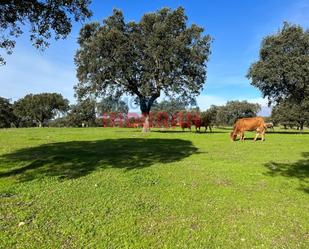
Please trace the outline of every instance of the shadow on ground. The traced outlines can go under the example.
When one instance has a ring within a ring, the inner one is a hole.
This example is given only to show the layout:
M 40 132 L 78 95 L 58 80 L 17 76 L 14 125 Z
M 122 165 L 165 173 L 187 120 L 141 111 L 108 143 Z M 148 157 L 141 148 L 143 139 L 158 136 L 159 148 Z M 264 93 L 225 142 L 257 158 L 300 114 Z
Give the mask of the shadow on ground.
M 307 193 L 309 193 L 309 152 L 304 152 L 302 153 L 303 159 L 297 161 L 293 163 L 284 163 L 270 162 L 264 165 L 270 170 L 267 173 L 267 175 L 274 176 L 281 176 L 293 178 L 296 178 L 300 180 L 300 187 L 299 189 Z
M 249 140 L 254 141 L 254 138 L 256 137 L 245 137 L 244 140 Z M 258 137 L 256 141 L 260 141 L 263 139 L 260 137 Z M 266 138 L 265 136 L 265 140 L 266 142 Z M 263 142 L 263 141 L 262 140 L 262 142 Z
M 165 133 L 178 133 L 182 134 L 186 133 L 190 132 L 188 133 L 201 134 L 212 134 L 221 133 L 225 133 L 227 132 L 217 131 L 213 131 L 211 132 L 207 130 L 206 132 L 203 130 L 199 131 L 201 132 L 194 130 L 196 129 L 189 130 L 187 129 L 183 131 L 181 130 L 153 130 L 150 132 Z
M 19 181 L 27 181 L 46 176 L 56 176 L 64 179 L 77 178 L 86 175 L 99 168 L 122 168 L 127 170 L 148 167 L 156 163 L 169 163 L 179 161 L 197 152 L 197 148 L 192 145 L 191 141 L 179 139 L 153 139 L 131 138 L 125 139 L 111 139 L 92 141 L 76 141 L 46 144 L 37 147 L 21 149 L 9 154 L 2 155 L 0 158 L 0 166 L 4 169 L 8 165 L 12 167 L 20 166 L 18 168 L 10 169 L 4 172 L 0 172 L 0 178 L 7 177 L 16 176 Z
M 296 134 L 305 135 L 309 135 L 309 132 L 305 131 L 275 131 L 277 130 L 273 131 L 268 130 L 267 133 L 272 134 Z

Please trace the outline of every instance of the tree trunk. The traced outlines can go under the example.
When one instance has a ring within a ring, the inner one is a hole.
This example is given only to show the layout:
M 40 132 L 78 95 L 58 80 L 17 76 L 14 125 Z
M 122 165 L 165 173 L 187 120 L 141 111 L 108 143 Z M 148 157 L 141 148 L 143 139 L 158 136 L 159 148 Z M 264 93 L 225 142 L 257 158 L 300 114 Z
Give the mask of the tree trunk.
M 160 95 L 160 93 L 157 93 L 155 94 L 149 98 L 150 99 L 141 96 L 139 99 L 140 101 L 140 107 L 144 120 L 142 132 L 150 132 L 149 116 L 150 110 L 154 102 Z
M 300 124 L 300 129 L 302 132 L 304 125 L 304 123 L 302 121 Z
M 144 133 L 145 132 L 150 132 L 149 117 L 149 112 L 147 113 L 148 112 L 142 114 L 143 116 L 144 121 L 143 126 L 142 132 Z

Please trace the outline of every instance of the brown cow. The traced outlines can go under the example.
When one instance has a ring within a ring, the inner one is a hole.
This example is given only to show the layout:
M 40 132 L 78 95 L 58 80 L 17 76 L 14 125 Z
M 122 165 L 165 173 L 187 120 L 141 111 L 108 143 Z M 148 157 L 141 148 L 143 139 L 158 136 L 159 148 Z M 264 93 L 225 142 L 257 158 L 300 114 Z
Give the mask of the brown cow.
M 138 123 L 132 123 L 131 126 L 133 128 L 139 128 L 140 126 L 140 124 Z
M 264 119 L 261 117 L 255 117 L 253 118 L 245 118 L 239 119 L 235 122 L 233 130 L 230 134 L 231 140 L 234 141 L 236 140 L 238 134 L 240 134 L 240 139 L 241 141 L 244 140 L 244 132 L 247 131 L 256 131 L 257 134 L 256 135 L 254 139 L 255 142 L 260 134 L 262 137 L 262 141 L 266 140 L 265 139 L 265 131 L 266 131 Z
M 205 119 L 198 118 L 194 118 L 193 120 L 192 118 L 192 124 L 195 125 L 196 131 L 197 133 L 197 129 L 200 133 L 200 128 L 203 127 L 205 127 L 205 133 L 208 127 L 209 127 L 210 132 L 212 132 L 212 127 L 211 129 L 210 121 Z
M 187 128 L 191 131 L 191 122 L 179 122 L 179 124 L 182 129 L 182 131 L 184 131 L 186 127 Z

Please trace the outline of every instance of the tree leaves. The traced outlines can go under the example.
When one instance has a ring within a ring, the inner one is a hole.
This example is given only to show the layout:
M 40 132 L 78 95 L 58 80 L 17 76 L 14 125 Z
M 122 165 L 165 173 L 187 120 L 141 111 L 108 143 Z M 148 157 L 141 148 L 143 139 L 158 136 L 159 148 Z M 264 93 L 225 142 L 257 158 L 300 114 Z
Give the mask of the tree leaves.
M 270 103 L 273 102 L 280 102 L 285 99 L 289 98 L 289 101 L 293 101 L 296 103 L 301 103 L 309 94 L 309 30 L 305 31 L 299 26 L 284 23 L 283 27 L 277 34 L 268 36 L 264 38 L 261 47 L 259 60 L 251 65 L 247 77 L 251 80 L 251 84 L 261 90 L 264 97 L 268 97 Z
M 182 7 L 175 10 L 164 8 L 154 13 L 149 13 L 144 15 L 139 23 L 133 22 L 125 23 L 122 12 L 118 10 L 113 10 L 113 15 L 104 20 L 100 27 L 97 23 L 87 24 L 81 29 L 79 40 L 80 47 L 76 53 L 75 60 L 79 82 L 75 89 L 78 96 L 83 98 L 93 94 L 97 96 L 112 96 L 118 98 L 124 93 L 138 97 L 142 112 L 149 112 L 153 103 L 163 92 L 167 96 L 181 96 L 188 99 L 193 98 L 200 93 L 206 78 L 206 63 L 209 59 L 211 39 L 209 35 L 202 35 L 203 29 L 196 25 L 186 26 L 187 18 Z
M 0 48 L 4 49 L 9 54 L 11 54 L 15 46 L 15 42 L 14 38 L 20 36 L 23 32 L 21 27 L 26 23 L 30 24 L 30 39 L 34 46 L 37 48 L 43 49 L 49 45 L 48 40 L 54 35 L 55 39 L 65 38 L 70 33 L 72 26 L 72 16 L 76 22 L 82 20 L 91 16 L 92 14 L 88 8 L 91 0 L 55 0 L 51 1 L 43 0 L 22 0 L 24 1 L 16 0 L 6 0 L 0 2 Z M 0 54 L 0 65 L 5 63 L 4 59 Z
M 6 128 L 10 127 L 13 122 L 15 121 L 16 117 L 13 112 L 13 106 L 10 102 L 9 99 L 7 99 L 0 97 L 0 128 Z
M 66 112 L 69 108 L 69 101 L 63 98 L 61 94 L 55 93 L 43 93 L 39 94 L 29 94 L 15 102 L 14 105 L 14 112 L 18 117 L 23 118 L 27 118 L 35 121 L 40 125 L 54 117 L 58 112 Z

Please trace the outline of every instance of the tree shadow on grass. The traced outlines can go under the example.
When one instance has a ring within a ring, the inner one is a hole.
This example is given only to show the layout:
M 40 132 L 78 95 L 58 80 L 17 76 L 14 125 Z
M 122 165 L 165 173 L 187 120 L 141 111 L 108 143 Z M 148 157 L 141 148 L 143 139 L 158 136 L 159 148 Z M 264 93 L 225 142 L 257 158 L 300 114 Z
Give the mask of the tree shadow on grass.
M 267 133 L 272 134 L 285 134 L 289 135 L 288 134 L 292 135 L 296 134 L 303 135 L 309 135 L 309 132 L 307 131 L 278 131 L 274 130 L 276 131 L 267 131 Z
M 0 166 L 4 169 L 8 165 L 13 165 L 9 170 L 0 172 L 0 178 L 14 176 L 20 181 L 27 181 L 48 176 L 55 176 L 64 179 L 77 178 L 86 175 L 99 168 L 120 168 L 128 170 L 148 167 L 157 163 L 169 163 L 179 161 L 197 152 L 197 148 L 192 145 L 191 141 L 176 139 L 159 139 L 128 138 L 124 139 L 111 139 L 91 141 L 75 141 L 46 144 L 37 147 L 21 149 L 9 154 L 2 155 L 0 158 Z M 16 168 L 17 164 L 20 167 Z
M 281 176 L 293 178 L 296 178 L 300 180 L 300 187 L 299 189 L 309 194 L 309 152 L 303 152 L 302 155 L 305 158 L 292 163 L 282 163 L 270 162 L 264 165 L 270 170 L 265 174 L 272 176 Z
M 150 132 L 163 133 L 178 133 L 183 134 L 187 133 L 198 134 L 212 134 L 221 133 L 225 133 L 227 132 L 218 131 L 214 131 L 210 132 L 208 129 L 206 132 L 203 130 L 202 130 L 199 132 L 194 129 L 191 130 L 191 131 L 187 129 L 183 130 L 185 131 L 179 130 L 153 130 Z

